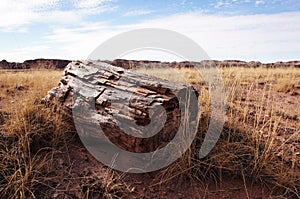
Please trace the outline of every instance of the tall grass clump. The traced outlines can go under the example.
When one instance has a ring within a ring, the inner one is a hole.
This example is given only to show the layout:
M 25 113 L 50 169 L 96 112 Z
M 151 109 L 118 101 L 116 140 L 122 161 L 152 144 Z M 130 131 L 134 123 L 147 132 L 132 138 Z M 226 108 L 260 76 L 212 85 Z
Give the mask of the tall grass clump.
M 18 72 L 6 72 L 0 73 L 0 114 L 1 118 L 0 127 L 0 198 L 66 198 L 121 198 L 124 193 L 131 192 L 130 187 L 126 185 L 123 180 L 123 175 L 119 175 L 108 168 L 105 174 L 88 174 L 82 175 L 74 165 L 74 161 L 70 157 L 70 151 L 71 147 L 81 147 L 76 136 L 74 124 L 71 118 L 65 117 L 59 104 L 52 106 L 48 104 L 43 104 L 41 99 L 45 97 L 48 91 L 57 85 L 63 73 L 62 71 L 40 70 L 42 71 Z
M 300 140 L 300 133 L 299 116 L 292 115 L 288 110 L 282 110 L 280 101 L 278 103 L 278 93 L 283 93 L 279 95 L 294 96 L 299 94 L 296 85 L 300 85 L 300 69 L 294 68 L 277 68 L 273 69 L 261 68 L 249 68 L 233 67 L 231 68 L 219 68 L 218 70 L 222 77 L 227 96 L 226 105 L 227 109 L 226 120 L 221 136 L 217 144 L 208 156 L 201 160 L 197 159 L 198 151 L 204 138 L 210 122 L 210 100 L 209 85 L 206 85 L 201 76 L 195 69 L 186 68 L 178 69 L 165 69 L 161 68 L 148 70 L 147 68 L 136 69 L 140 72 L 156 76 L 173 81 L 187 82 L 191 84 L 200 92 L 199 101 L 199 108 L 201 116 L 199 123 L 199 130 L 194 142 L 188 151 L 179 160 L 163 171 L 161 181 L 164 182 L 175 177 L 182 176 L 187 177 L 192 180 L 200 180 L 201 182 L 212 179 L 217 182 L 222 181 L 223 175 L 240 176 L 245 183 L 248 180 L 261 183 L 274 192 L 278 191 L 286 196 L 290 194 L 299 198 L 300 184 L 300 155 L 297 151 L 297 145 Z M 180 74 L 182 78 L 178 78 L 175 74 Z M 288 139 L 285 135 L 289 135 Z
M 61 71 L 35 71 L 31 72 L 20 72 L 16 73 L 10 72 L 0 73 L 0 84 L 1 90 L 0 95 L 1 99 L 0 110 L 4 116 L 3 123 L 0 127 L 1 132 L 0 137 L 0 198 L 36 198 L 36 190 L 44 184 L 45 178 L 51 167 L 51 158 L 55 150 L 59 150 L 59 146 L 61 146 L 67 137 L 67 131 L 71 130 L 64 121 L 59 114 L 57 114 L 50 108 L 40 104 L 40 99 L 44 97 L 50 89 L 56 85 L 62 73 Z

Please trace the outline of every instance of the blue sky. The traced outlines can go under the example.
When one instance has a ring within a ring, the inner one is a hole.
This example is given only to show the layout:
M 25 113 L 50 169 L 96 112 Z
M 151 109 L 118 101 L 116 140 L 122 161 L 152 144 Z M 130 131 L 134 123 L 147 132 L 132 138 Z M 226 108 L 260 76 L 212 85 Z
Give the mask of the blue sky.
M 0 53 L 0 60 L 5 59 L 9 61 L 22 61 L 27 59 L 42 58 L 85 59 L 100 44 L 111 37 L 123 32 L 140 28 L 161 28 L 173 30 L 185 35 L 197 42 L 207 53 L 213 59 L 239 59 L 248 61 L 255 60 L 266 62 L 294 60 L 300 60 L 300 0 L 212 0 L 204 1 L 182 0 L 78 0 L 0 0 L 0 36 L 1 40 Z M 154 57 L 139 54 L 131 55 L 131 58 L 144 59 L 159 59 Z

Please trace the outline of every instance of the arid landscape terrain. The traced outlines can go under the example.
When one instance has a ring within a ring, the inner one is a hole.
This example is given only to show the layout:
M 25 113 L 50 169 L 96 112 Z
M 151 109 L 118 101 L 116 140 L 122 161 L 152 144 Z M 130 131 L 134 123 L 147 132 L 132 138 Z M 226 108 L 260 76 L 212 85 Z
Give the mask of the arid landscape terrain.
M 174 82 L 183 81 L 187 82 L 199 92 L 198 103 L 200 112 L 199 127 L 197 135 L 189 149 L 176 162 L 165 168 L 155 172 L 140 174 L 123 173 L 105 166 L 99 162 L 88 152 L 79 139 L 72 120 L 64 115 L 57 106 L 53 106 L 43 103 L 48 91 L 57 86 L 64 73 L 63 69 L 71 62 L 64 60 L 32 60 L 22 63 L 0 61 L 0 198 L 251 198 L 255 199 L 266 198 L 300 198 L 300 68 L 299 61 L 264 64 L 257 62 L 244 62 L 235 60 L 210 62 L 218 68 L 226 91 L 226 119 L 221 136 L 213 150 L 203 159 L 198 159 L 198 153 L 208 128 L 211 113 L 210 96 L 211 85 L 207 85 L 192 63 L 187 62 L 177 63 L 117 60 L 105 62 L 139 73 L 146 74 Z M 174 73 L 180 74 L 184 79 L 177 78 Z M 206 67 L 207 73 L 212 69 Z M 208 63 L 202 61 L 202 66 Z

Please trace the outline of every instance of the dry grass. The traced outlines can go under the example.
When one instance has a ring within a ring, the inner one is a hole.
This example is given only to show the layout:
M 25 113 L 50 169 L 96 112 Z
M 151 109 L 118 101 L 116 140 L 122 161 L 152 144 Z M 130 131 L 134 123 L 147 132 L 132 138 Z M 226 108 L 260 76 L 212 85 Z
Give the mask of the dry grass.
M 198 151 L 204 138 L 210 121 L 209 87 L 193 69 L 168 70 L 164 69 L 138 69 L 142 72 L 174 81 L 187 81 L 194 85 L 200 92 L 199 104 L 201 112 L 201 116 L 198 134 L 190 149 L 177 161 L 161 172 L 161 183 L 179 176 L 185 181 L 187 175 L 189 180 L 196 180 L 205 183 L 206 179 L 222 180 L 223 174 L 238 175 L 244 179 L 249 178 L 264 184 L 273 190 L 280 188 L 282 194 L 299 196 L 300 184 L 300 159 L 299 149 L 300 135 L 299 116 L 290 110 L 280 108 L 281 102 L 276 93 L 281 93 L 287 96 L 294 96 L 299 92 L 300 78 L 300 70 L 292 68 L 265 69 L 261 68 L 254 69 L 248 68 L 228 68 L 220 69 L 227 95 L 227 106 L 226 123 L 219 142 L 209 156 L 202 160 L 198 160 Z M 51 108 L 37 103 L 53 87 L 57 84 L 62 74 L 62 71 L 39 71 L 27 73 L 0 73 L 0 198 L 35 198 L 45 189 L 56 189 L 50 183 L 58 178 L 53 175 L 54 163 L 53 159 L 57 153 L 64 150 L 70 138 L 74 135 L 73 127 Z M 98 197 L 112 198 L 119 197 L 121 191 L 130 189 L 122 183 L 122 176 L 117 176 L 112 172 L 108 172 L 105 180 L 87 176 L 83 180 L 79 191 L 83 198 Z M 75 178 L 67 175 L 59 180 L 61 181 L 73 179 Z M 71 167 L 66 172 L 62 171 L 63 175 L 70 173 Z M 181 78 L 175 75 L 174 72 L 182 74 Z M 69 190 L 61 189 L 64 193 Z
M 44 96 L 48 89 L 56 85 L 53 83 L 58 81 L 61 72 L 53 72 L 50 76 L 49 71 L 24 73 L 0 73 L 1 90 L 0 94 L 1 98 L 1 111 L 4 118 L 4 125 L 0 126 L 1 130 L 0 141 L 1 145 L 0 150 L 1 161 L 0 164 L 1 169 L 0 174 L 1 178 L 0 189 L 0 194 L 1 198 L 34 198 L 36 188 L 43 182 L 43 178 L 48 171 L 49 167 L 49 160 L 51 154 L 58 143 L 55 143 L 58 139 L 60 133 L 64 133 L 62 129 L 63 122 L 59 116 L 50 109 L 34 103 Z
M 80 194 L 80 198 L 90 198 L 89 194 L 93 194 L 94 197 L 109 198 L 114 198 L 119 195 L 122 190 L 127 188 L 119 179 L 115 178 L 116 175 L 112 172 L 107 173 L 105 179 L 86 176 L 84 180 L 77 177 L 70 177 L 71 167 L 67 168 L 60 168 L 61 172 L 57 170 L 57 166 L 55 158 L 64 151 L 67 151 L 68 145 L 75 134 L 70 122 L 63 119 L 61 114 L 57 114 L 54 109 L 40 103 L 41 98 L 45 97 L 48 91 L 56 85 L 63 73 L 62 71 L 46 71 L 16 72 L 4 72 L 0 73 L 0 112 L 1 116 L 0 131 L 0 198 L 42 198 L 65 197 L 69 198 L 71 192 L 76 192 Z M 62 195 L 57 194 L 59 188 L 52 185 L 58 180 L 67 181 L 85 182 L 85 180 L 92 180 L 87 190 L 83 190 L 86 185 L 82 184 L 74 190 L 70 190 L 61 184 L 59 189 L 64 189 Z M 55 193 L 50 196 L 49 193 Z M 61 177 L 57 173 L 62 175 Z
M 300 140 L 299 109 L 294 111 L 285 109 L 281 107 L 285 99 L 279 99 L 277 95 L 279 91 L 289 96 L 299 95 L 296 85 L 300 85 L 300 70 L 295 68 L 279 68 L 275 69 L 255 68 L 224 68 L 219 70 L 223 80 L 227 96 L 227 107 L 226 122 L 221 137 L 213 151 L 204 159 L 200 161 L 197 157 L 197 153 L 207 130 L 210 116 L 209 89 L 199 74 L 193 69 L 164 69 L 148 70 L 144 68 L 137 71 L 156 76 L 174 81 L 188 82 L 194 85 L 200 92 L 199 103 L 201 112 L 201 116 L 199 130 L 196 140 L 186 154 L 162 173 L 161 183 L 178 176 L 187 176 L 192 180 L 198 180 L 213 179 L 216 181 L 222 180 L 222 175 L 226 174 L 241 176 L 244 180 L 246 178 L 263 183 L 272 190 L 280 190 L 282 194 L 300 197 L 300 161 L 299 144 Z M 292 108 L 298 109 L 296 104 Z

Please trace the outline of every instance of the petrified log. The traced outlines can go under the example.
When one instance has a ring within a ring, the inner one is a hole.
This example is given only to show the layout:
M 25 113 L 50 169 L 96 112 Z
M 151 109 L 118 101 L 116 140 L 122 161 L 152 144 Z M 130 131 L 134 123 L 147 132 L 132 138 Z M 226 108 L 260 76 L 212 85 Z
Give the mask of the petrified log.
M 98 61 L 74 61 L 67 66 L 64 76 L 61 79 L 58 86 L 50 91 L 45 99 L 49 102 L 62 104 L 65 109 L 68 116 L 73 117 L 76 128 L 80 136 L 88 137 L 95 140 L 108 139 L 113 143 L 124 150 L 136 153 L 141 153 L 152 152 L 165 146 L 173 139 L 183 121 L 196 125 L 198 115 L 198 106 L 197 101 L 198 93 L 190 86 L 172 82 L 143 74 L 138 73 Z

